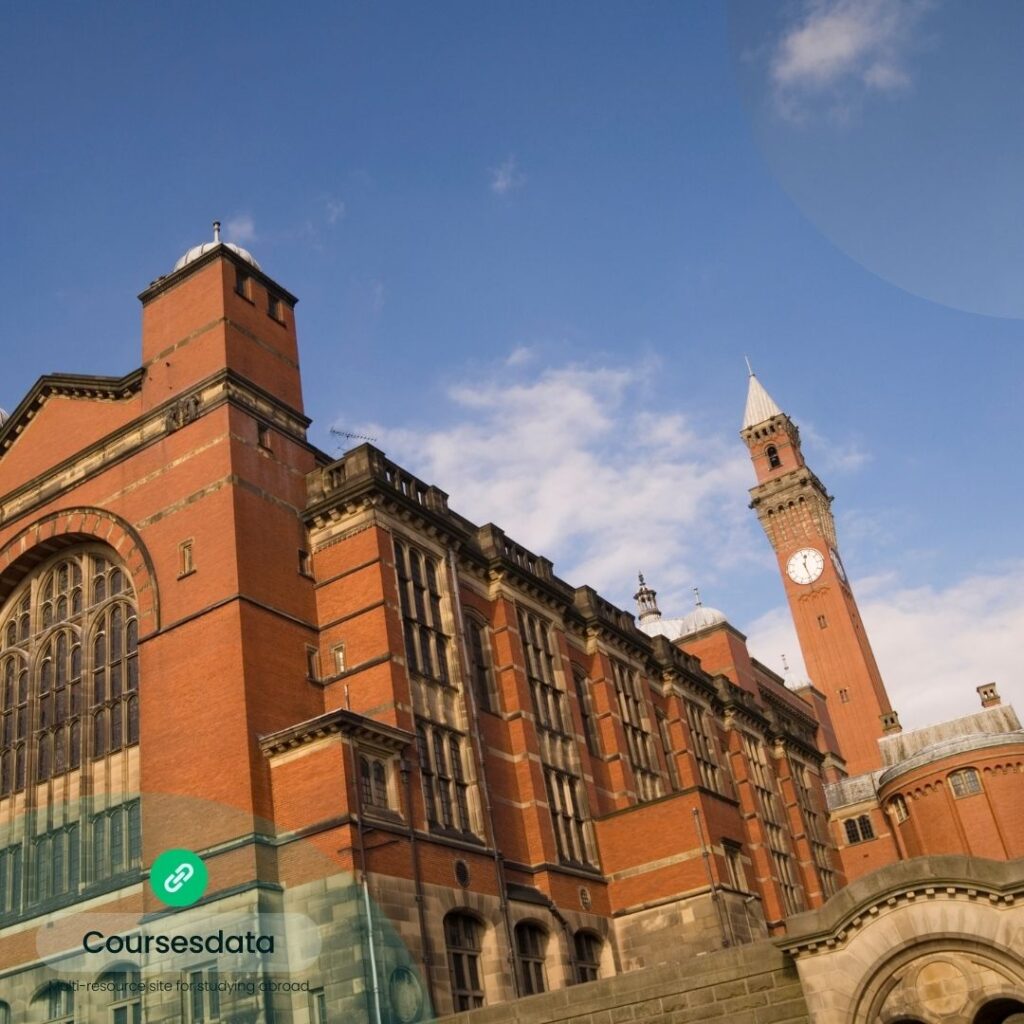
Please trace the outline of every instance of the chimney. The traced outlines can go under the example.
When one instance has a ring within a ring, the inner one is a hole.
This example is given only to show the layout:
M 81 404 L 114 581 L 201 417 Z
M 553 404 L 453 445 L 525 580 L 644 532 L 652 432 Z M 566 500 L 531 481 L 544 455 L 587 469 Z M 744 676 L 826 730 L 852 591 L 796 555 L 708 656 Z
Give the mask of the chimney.
M 987 684 L 979 685 L 976 689 L 981 699 L 981 704 L 984 709 L 1001 705 L 1001 699 L 997 690 L 996 684 L 993 682 Z
M 895 710 L 885 713 L 880 716 L 883 732 L 886 735 L 902 732 L 902 728 L 899 722 L 898 714 Z

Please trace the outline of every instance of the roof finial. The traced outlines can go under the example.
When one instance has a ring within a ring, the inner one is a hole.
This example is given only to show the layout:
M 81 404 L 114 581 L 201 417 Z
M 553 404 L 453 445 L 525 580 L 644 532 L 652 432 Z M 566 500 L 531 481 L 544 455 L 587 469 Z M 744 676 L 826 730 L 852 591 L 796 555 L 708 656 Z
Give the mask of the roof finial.
M 646 584 L 643 573 L 638 574 L 639 582 L 639 588 L 634 598 L 637 603 L 640 624 L 660 620 L 661 614 L 656 601 L 656 592 Z
M 700 594 L 699 588 L 695 586 L 692 589 L 695 596 L 695 607 L 702 607 L 702 602 Z
M 749 376 L 753 377 L 755 375 L 752 367 L 751 362 L 748 356 L 744 355 L 744 359 L 748 370 Z
M 780 655 L 783 668 L 785 673 L 789 674 L 790 668 L 787 659 L 786 655 L 784 653 Z
M 214 239 L 213 240 L 215 244 L 219 244 L 221 240 L 220 237 L 221 222 L 218 219 L 213 222 Z

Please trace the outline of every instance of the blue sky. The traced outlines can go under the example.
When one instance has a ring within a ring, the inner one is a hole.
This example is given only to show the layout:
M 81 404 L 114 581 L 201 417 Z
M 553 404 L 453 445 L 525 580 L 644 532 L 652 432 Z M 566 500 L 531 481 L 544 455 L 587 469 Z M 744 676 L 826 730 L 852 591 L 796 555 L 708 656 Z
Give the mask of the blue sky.
M 993 678 L 1024 706 L 1016 642 L 1024 631 L 1018 439 L 1024 268 L 1021 5 L 865 0 L 796 0 L 783 4 L 576 3 L 308 4 L 296 15 L 268 5 L 18 5 L 0 15 L 0 89 L 5 100 L 0 169 L 5 294 L 0 321 L 6 359 L 0 401 L 9 410 L 42 372 L 123 373 L 138 364 L 138 292 L 220 219 L 271 275 L 299 296 L 299 331 L 313 442 L 335 451 L 329 425 L 373 436 L 389 453 L 451 493 L 453 506 L 553 558 L 560 574 L 628 606 L 639 567 L 660 592 L 666 614 L 685 612 L 694 585 L 749 635 L 756 654 L 776 668 L 783 650 L 799 666 L 773 558 L 746 504 L 751 475 L 739 437 L 748 353 L 770 393 L 803 427 L 808 458 L 835 495 L 842 548 L 894 700 L 910 726 L 975 706 L 974 686 Z

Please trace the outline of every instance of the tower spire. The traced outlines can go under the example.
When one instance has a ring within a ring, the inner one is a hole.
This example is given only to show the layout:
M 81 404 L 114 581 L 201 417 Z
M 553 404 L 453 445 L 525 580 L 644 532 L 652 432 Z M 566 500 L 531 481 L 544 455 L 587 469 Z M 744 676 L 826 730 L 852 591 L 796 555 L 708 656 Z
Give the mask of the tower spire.
M 767 392 L 750 367 L 748 359 L 749 379 L 748 390 L 743 422 L 741 429 L 745 430 L 782 414 L 782 410 Z

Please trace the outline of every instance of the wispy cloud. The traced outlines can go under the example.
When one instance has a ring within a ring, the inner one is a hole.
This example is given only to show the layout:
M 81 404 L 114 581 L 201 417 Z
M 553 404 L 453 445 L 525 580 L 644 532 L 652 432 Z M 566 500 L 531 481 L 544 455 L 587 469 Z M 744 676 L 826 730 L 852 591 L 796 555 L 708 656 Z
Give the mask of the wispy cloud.
M 526 181 L 526 176 L 519 168 L 515 156 L 511 154 L 506 160 L 490 171 L 490 190 L 498 195 L 503 196 L 514 190 L 522 187 Z
M 256 238 L 256 228 L 252 216 L 246 213 L 238 215 L 228 220 L 225 225 L 225 230 L 228 240 L 238 243 L 252 243 Z
M 333 226 L 344 218 L 346 214 L 346 205 L 344 201 L 332 198 L 328 198 L 325 202 L 326 218 L 328 224 Z
M 1020 638 L 1024 633 L 1024 563 L 1016 563 L 997 573 L 967 575 L 942 587 L 908 585 L 896 575 L 854 581 L 862 616 L 890 695 L 905 728 L 914 728 L 967 714 L 979 708 L 975 686 L 996 680 L 1004 697 L 1024 704 L 1024 689 L 1020 677 Z M 805 672 L 788 608 L 778 608 L 757 620 L 749 630 L 749 644 L 755 656 L 778 671 L 781 654 L 785 653 L 797 676 Z
M 821 470 L 830 472 L 851 473 L 861 468 L 872 459 L 871 454 L 865 450 L 857 439 L 836 440 L 823 434 L 812 424 L 804 422 L 800 427 L 801 436 L 815 465 Z
M 531 347 L 524 345 L 519 345 L 505 358 L 505 365 L 509 367 L 518 367 L 526 365 L 534 359 L 535 355 L 534 351 Z
M 808 116 L 815 104 L 823 104 L 829 116 L 843 118 L 869 93 L 891 93 L 911 85 L 910 55 L 915 47 L 921 18 L 933 5 L 933 0 L 803 0 L 798 17 L 787 26 L 774 48 L 770 63 L 770 75 L 779 112 L 788 119 L 801 120 Z
M 742 500 L 751 470 L 747 458 L 729 436 L 701 434 L 686 417 L 671 409 L 646 408 L 645 396 L 658 367 L 566 366 L 539 369 L 512 379 L 506 362 L 496 374 L 453 384 L 448 393 L 455 420 L 440 429 L 390 429 L 373 423 L 359 429 L 381 439 L 381 447 L 424 479 L 439 483 L 451 495 L 451 506 L 480 524 L 494 520 L 518 542 L 549 557 L 558 551 L 556 571 L 575 584 L 589 583 L 629 609 L 637 571 L 642 568 L 659 591 L 665 608 L 690 606 L 690 590 L 698 567 L 713 564 L 725 571 L 753 563 L 762 555 Z

